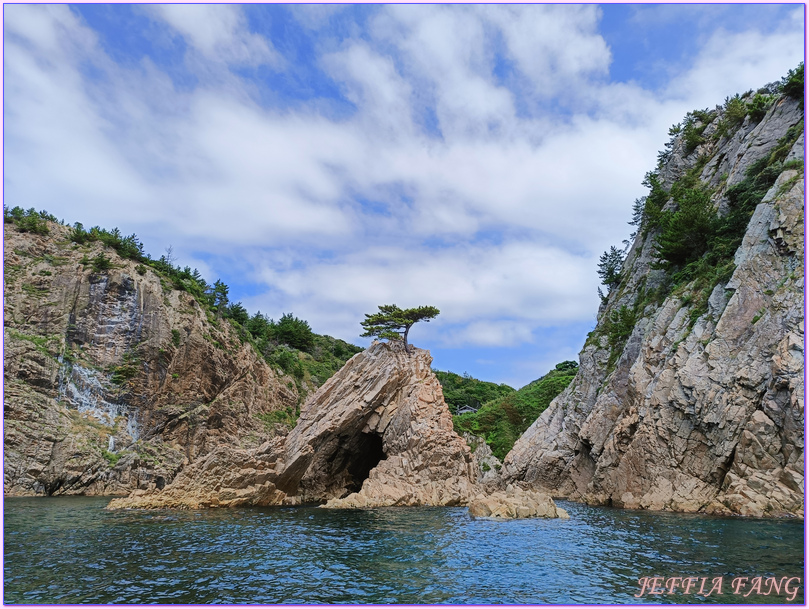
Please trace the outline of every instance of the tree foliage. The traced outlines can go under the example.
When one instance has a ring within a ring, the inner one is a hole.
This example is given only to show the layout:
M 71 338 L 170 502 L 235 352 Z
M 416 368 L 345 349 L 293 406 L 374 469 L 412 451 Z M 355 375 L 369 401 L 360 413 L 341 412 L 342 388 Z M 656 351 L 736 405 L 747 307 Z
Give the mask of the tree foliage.
M 789 71 L 787 75 L 782 80 L 781 85 L 781 89 L 785 95 L 801 101 L 801 107 L 803 107 L 804 93 L 804 64 L 802 61 L 797 68 Z
M 309 352 L 312 348 L 314 344 L 314 335 L 310 326 L 306 321 L 298 318 L 289 313 L 282 316 L 273 329 L 272 334 L 276 340 L 280 343 L 302 351 Z
M 675 211 L 669 210 L 662 212 L 660 223 L 661 231 L 655 242 L 655 253 L 659 261 L 656 266 L 668 270 L 684 265 L 701 257 L 707 250 L 711 236 L 716 232 L 717 216 L 711 204 L 710 193 L 700 189 L 687 189 L 678 199 L 679 208 Z
M 17 205 L 10 210 L 4 205 L 4 223 L 14 223 L 20 232 L 28 232 L 41 235 L 47 235 L 49 232 L 47 221 L 56 221 L 56 218 L 46 211 L 37 212 L 33 207 L 26 211 Z
M 621 270 L 624 258 L 624 253 L 615 246 L 611 246 L 609 250 L 604 252 L 599 259 L 598 270 L 598 274 L 601 279 L 603 284 L 611 288 L 620 283 L 621 277 Z
M 456 414 L 459 408 L 466 406 L 478 409 L 484 404 L 514 392 L 514 388 L 504 384 L 499 384 L 478 380 L 467 374 L 459 375 L 454 373 L 433 370 L 441 385 L 445 401 L 449 408 L 451 413 Z
M 441 312 L 434 306 L 423 306 L 407 309 L 402 309 L 395 305 L 380 305 L 377 313 L 365 315 L 366 319 L 360 322 L 365 331 L 361 336 L 366 337 L 376 337 L 384 339 L 399 339 L 403 340 L 406 352 L 410 353 L 407 339 L 410 328 L 416 323 L 422 321 L 429 321 L 437 316 Z
M 484 404 L 477 412 L 454 416 L 453 421 L 456 432 L 461 433 L 466 432 L 483 437 L 495 456 L 502 460 L 511 449 L 516 441 L 550 404 L 552 400 L 568 386 L 578 372 L 578 365 L 572 361 L 566 361 L 556 365 L 555 369 L 539 379 L 518 390 Z

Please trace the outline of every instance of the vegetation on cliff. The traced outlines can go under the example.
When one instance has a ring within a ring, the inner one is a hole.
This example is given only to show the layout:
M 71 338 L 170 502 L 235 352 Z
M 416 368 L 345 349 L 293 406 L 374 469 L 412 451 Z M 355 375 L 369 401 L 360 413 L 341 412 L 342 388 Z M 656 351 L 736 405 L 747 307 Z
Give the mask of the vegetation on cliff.
M 495 456 L 502 460 L 517 440 L 550 404 L 572 381 L 578 369 L 578 363 L 571 361 L 566 361 L 556 365 L 555 369 L 517 391 L 511 391 L 484 404 L 477 412 L 453 416 L 454 427 L 457 433 L 463 434 L 464 432 L 483 437 Z M 444 384 L 444 379 L 439 375 L 439 380 Z M 469 383 L 474 388 L 477 383 Z M 508 388 L 502 384 L 500 388 Z
M 69 231 L 69 240 L 81 246 L 99 242 L 112 249 L 122 258 L 137 262 L 136 271 L 143 276 L 149 269 L 160 277 L 163 288 L 180 290 L 191 294 L 208 313 L 208 321 L 217 327 L 220 323 L 229 323 L 234 327 L 243 342 L 249 342 L 269 364 L 294 377 L 302 398 L 310 390 L 319 386 L 344 365 L 347 360 L 363 349 L 339 339 L 314 333 L 308 323 L 286 312 L 276 321 L 258 311 L 251 317 L 241 302 L 230 302 L 228 285 L 218 279 L 209 285 L 196 268 L 174 266 L 170 251 L 156 260 L 146 253 L 137 235 L 124 236 L 118 228 L 108 230 L 95 226 L 87 230 L 77 221 Z M 48 222 L 59 222 L 53 215 L 43 210 L 4 207 L 4 222 L 15 226 L 19 231 L 46 235 L 50 232 Z M 103 273 L 113 268 L 114 261 L 103 252 L 91 257 L 84 256 L 81 263 L 98 273 Z M 294 412 L 288 419 L 294 423 Z M 179 341 L 179 334 L 172 339 Z
M 402 309 L 395 305 L 380 305 L 377 313 L 365 315 L 366 319 L 360 323 L 365 330 L 361 337 L 375 337 L 386 339 L 402 340 L 407 353 L 410 353 L 408 342 L 408 333 L 414 324 L 423 321 L 428 322 L 441 312 L 435 306 L 423 306 L 407 309 Z
M 670 293 L 680 296 L 686 304 L 693 305 L 690 315 L 691 326 L 707 311 L 709 297 L 715 285 L 728 281 L 735 270 L 734 256 L 741 243 L 753 212 L 781 173 L 787 169 L 804 170 L 802 160 L 786 161 L 787 155 L 804 130 L 803 121 L 791 127 L 770 152 L 747 168 L 742 181 L 727 188 L 727 175 L 711 180 L 702 175 L 713 155 L 714 148 L 729 140 L 749 120 L 749 126 L 760 122 L 775 102 L 785 96 L 803 100 L 803 63 L 777 83 L 772 83 L 758 90 L 727 98 L 722 106 L 712 110 L 694 110 L 669 130 L 671 139 L 659 154 L 656 170 L 647 173 L 643 182 L 650 192 L 634 203 L 631 224 L 644 237 L 651 237 L 653 246 L 652 269 L 664 271 L 661 282 L 652 289 L 642 286 L 633 305 L 624 304 L 609 311 L 600 327 L 590 335 L 592 340 L 606 335 L 610 349 L 608 371 L 612 368 L 643 309 L 650 303 L 661 304 Z M 614 246 L 600 256 L 598 274 L 609 293 L 626 291 L 628 278 L 622 271 L 625 252 Z M 697 154 L 696 160 L 666 189 L 663 171 L 679 141 L 685 156 Z M 599 288 L 603 305 L 609 300 Z M 709 178 L 715 178 L 718 162 Z
M 649 194 L 635 202 L 631 224 L 638 230 L 624 249 L 610 248 L 599 261 L 599 275 L 609 290 L 599 311 L 598 323 L 581 352 L 581 369 L 572 385 L 517 442 L 502 465 L 506 480 L 541 485 L 559 496 L 620 507 L 757 516 L 804 516 L 804 214 L 803 69 L 802 65 L 776 84 L 729 98 L 715 109 L 694 111 L 670 131 L 672 139 L 658 157 L 659 165 L 644 178 Z

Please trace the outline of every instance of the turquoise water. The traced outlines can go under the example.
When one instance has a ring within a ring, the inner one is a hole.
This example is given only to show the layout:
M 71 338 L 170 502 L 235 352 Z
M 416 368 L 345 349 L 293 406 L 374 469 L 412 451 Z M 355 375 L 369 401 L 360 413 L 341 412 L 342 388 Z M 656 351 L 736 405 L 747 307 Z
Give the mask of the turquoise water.
M 105 511 L 106 498 L 6 498 L 4 506 L 4 599 L 6 603 L 449 603 L 458 604 L 788 602 L 783 586 L 780 594 L 733 596 L 730 579 L 739 576 L 800 577 L 793 603 L 803 603 L 803 522 L 720 518 L 620 510 L 559 502 L 572 515 L 568 521 L 535 519 L 501 522 L 470 519 L 465 508 L 396 508 L 336 511 L 307 507 L 193 511 Z M 713 578 L 722 576 L 722 595 L 698 596 L 699 581 L 689 594 L 647 595 L 637 599 L 639 577 L 710 577 L 703 590 L 707 593 Z

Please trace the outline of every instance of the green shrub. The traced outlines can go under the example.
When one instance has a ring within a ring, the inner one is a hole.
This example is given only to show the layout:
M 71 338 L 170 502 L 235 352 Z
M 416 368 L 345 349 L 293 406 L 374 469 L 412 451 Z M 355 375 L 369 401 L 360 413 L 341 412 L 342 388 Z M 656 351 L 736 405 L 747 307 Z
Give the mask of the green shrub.
M 106 256 L 101 252 L 91 259 L 90 263 L 92 267 L 94 272 L 98 273 L 109 270 L 114 267 L 113 266 L 111 259 Z
M 763 119 L 771 104 L 772 100 L 770 96 L 757 93 L 754 97 L 748 104 L 747 109 L 752 121 L 758 123 Z
M 682 266 L 700 257 L 707 251 L 709 242 L 716 230 L 717 218 L 712 206 L 709 192 L 699 189 L 687 189 L 677 197 L 678 209 L 674 211 L 669 210 L 662 212 L 660 224 L 661 232 L 656 238 L 654 247 L 657 260 L 653 268 L 662 268 L 670 271 L 676 267 Z
M 644 236 L 651 230 L 659 226 L 662 210 L 669 198 L 669 194 L 662 185 L 658 175 L 653 172 L 647 172 L 642 183 L 642 185 L 650 189 L 649 193 L 643 200 L 643 210 L 641 219 L 639 225 L 642 228 Z
M 784 94 L 795 99 L 799 99 L 803 108 L 804 92 L 804 64 L 802 61 L 797 68 L 788 72 L 787 76 L 782 79 L 781 89 Z
M 120 460 L 121 456 L 120 454 L 111 452 L 105 449 L 102 449 L 102 456 L 108 463 L 111 468 L 114 468 L 118 461 Z
M 141 361 L 139 356 L 135 353 L 131 352 L 124 353 L 123 364 L 111 368 L 112 375 L 110 380 L 113 384 L 120 385 L 124 385 L 128 381 L 136 377 L 140 369 Z
M 171 331 L 172 337 L 172 344 L 176 347 L 180 347 L 181 335 L 180 331 L 176 329 L 172 329 Z
M 771 165 L 785 160 L 795 143 L 803 132 L 804 126 L 804 120 L 789 128 L 787 132 L 783 137 L 779 139 L 765 163 Z
M 728 130 L 736 129 L 743 123 L 748 111 L 747 105 L 738 94 L 725 100 L 723 121 Z
M 633 331 L 636 324 L 636 316 L 634 310 L 623 304 L 619 309 L 615 309 L 611 311 L 606 323 L 608 342 L 611 347 L 617 347 L 627 340 Z
M 55 217 L 45 211 L 37 212 L 33 207 L 26 211 L 20 207 L 16 206 L 10 210 L 4 206 L 4 223 L 13 223 L 20 232 L 28 232 L 36 234 L 45 235 L 49 234 L 49 229 L 46 221 L 56 221 Z
M 314 345 L 314 334 L 306 321 L 297 318 L 291 314 L 284 314 L 272 330 L 272 336 L 281 344 L 285 344 L 292 348 L 307 352 L 311 350 Z
M 277 410 L 262 414 L 256 415 L 259 420 L 263 421 L 269 430 L 273 429 L 275 425 L 279 424 L 291 429 L 296 425 L 299 414 L 299 410 L 288 407 L 282 410 Z
M 716 113 L 706 110 L 695 110 L 688 114 L 683 122 L 683 126 L 682 130 L 685 154 L 690 154 L 701 144 L 705 141 L 703 134 L 708 125 L 716 118 Z

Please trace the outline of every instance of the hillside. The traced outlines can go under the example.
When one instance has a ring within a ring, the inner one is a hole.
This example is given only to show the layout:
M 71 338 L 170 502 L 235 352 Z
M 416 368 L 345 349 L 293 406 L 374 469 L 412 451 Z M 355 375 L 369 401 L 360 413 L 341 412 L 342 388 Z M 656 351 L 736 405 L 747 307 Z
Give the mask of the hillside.
M 452 414 L 456 415 L 460 408 L 467 407 L 478 409 L 484 404 L 515 392 L 511 386 L 476 379 L 467 374 L 460 375 L 452 372 L 433 370 L 441 385 L 445 400 Z
M 511 449 L 516 441 L 547 407 L 555 397 L 565 389 L 575 376 L 577 364 L 571 360 L 559 364 L 544 376 L 515 391 L 513 389 L 487 401 L 477 411 L 453 416 L 455 431 L 461 435 L 465 433 L 475 436 L 483 437 L 494 455 L 502 460 Z M 468 385 L 494 385 L 464 377 Z M 445 385 L 445 397 L 447 392 Z
M 135 489 L 160 488 L 171 481 L 182 466 L 222 444 L 247 448 L 258 446 L 272 436 L 286 433 L 296 420 L 302 400 L 360 349 L 330 337 L 314 335 L 305 322 L 287 314 L 276 323 L 256 313 L 251 319 L 240 304 L 227 301 L 227 286 L 218 281 L 211 287 L 194 271 L 174 267 L 164 258 L 155 261 L 145 254 L 135 236 L 123 237 L 116 231 L 63 226 L 46 212 L 5 210 L 4 297 L 5 313 L 4 346 L 5 493 L 12 495 L 49 494 L 120 494 Z
M 625 259 L 619 247 L 604 253 L 599 270 L 606 288 L 596 326 L 580 354 L 580 367 L 572 383 L 522 436 L 504 462 L 505 480 L 530 483 L 571 499 L 620 507 L 747 515 L 804 516 L 804 185 L 803 64 L 778 83 L 731 98 L 718 108 L 694 111 L 670 131 L 672 138 L 660 154 L 656 169 L 646 175 L 647 196 L 635 202 L 633 224 L 637 230 Z

